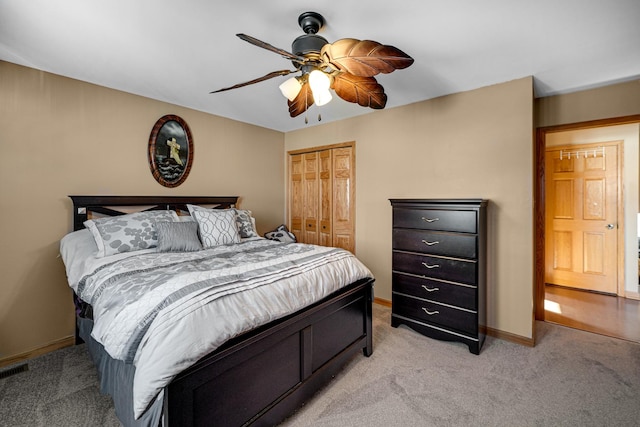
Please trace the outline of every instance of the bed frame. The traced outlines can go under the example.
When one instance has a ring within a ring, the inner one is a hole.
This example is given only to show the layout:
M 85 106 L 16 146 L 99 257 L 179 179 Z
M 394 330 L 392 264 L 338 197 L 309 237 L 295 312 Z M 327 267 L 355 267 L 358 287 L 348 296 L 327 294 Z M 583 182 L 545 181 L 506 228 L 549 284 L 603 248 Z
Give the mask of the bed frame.
M 202 426 L 206 425 L 243 426 L 273 426 L 291 414 L 337 374 L 353 356 L 361 350 L 368 358 L 372 353 L 372 323 L 373 279 L 365 279 L 354 283 L 318 302 L 302 310 L 233 339 L 178 375 L 165 389 L 163 415 L 165 426 Z M 69 196 L 73 201 L 73 215 L 74 231 L 83 228 L 82 224 L 93 212 L 105 215 L 123 215 L 117 208 L 138 206 L 148 210 L 169 209 L 186 212 L 186 203 L 227 208 L 236 206 L 238 197 L 129 196 Z

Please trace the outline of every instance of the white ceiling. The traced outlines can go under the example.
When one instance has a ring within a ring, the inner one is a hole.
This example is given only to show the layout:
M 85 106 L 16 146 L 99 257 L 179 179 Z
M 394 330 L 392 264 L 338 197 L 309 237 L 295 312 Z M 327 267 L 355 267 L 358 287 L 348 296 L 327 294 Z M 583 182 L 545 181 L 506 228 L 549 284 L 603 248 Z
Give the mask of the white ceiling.
M 324 123 L 375 111 L 334 98 L 327 106 L 309 108 L 309 125 L 304 124 L 304 115 L 290 119 L 285 98 L 280 93 L 277 86 L 288 77 L 281 77 L 215 95 L 208 92 L 253 79 L 276 70 L 293 69 L 291 63 L 278 55 L 238 39 L 235 33 L 245 33 L 290 52 L 292 40 L 303 33 L 296 20 L 302 11 L 320 12 L 328 22 L 320 32 L 329 42 L 348 37 L 373 40 L 398 47 L 416 60 L 412 67 L 376 77 L 388 95 L 387 108 L 398 106 L 533 75 L 537 97 L 541 97 L 640 78 L 640 0 L 406 0 L 395 2 L 384 0 L 316 0 L 303 2 L 295 0 L 181 0 L 0 0 L 0 60 L 6 61 L 285 132 L 317 124 L 318 110 Z

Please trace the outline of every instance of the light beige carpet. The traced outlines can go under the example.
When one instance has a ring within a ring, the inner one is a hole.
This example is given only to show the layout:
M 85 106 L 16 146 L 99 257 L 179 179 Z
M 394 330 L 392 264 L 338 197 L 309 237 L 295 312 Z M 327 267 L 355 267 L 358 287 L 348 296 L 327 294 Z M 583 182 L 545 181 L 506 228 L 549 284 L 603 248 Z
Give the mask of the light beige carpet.
M 429 339 L 403 326 L 396 329 L 390 327 L 390 309 L 375 305 L 374 352 L 370 358 L 358 357 L 307 405 L 283 423 L 285 427 L 413 426 L 640 426 L 640 344 L 619 340 L 546 323 L 538 323 L 538 344 L 532 348 L 488 337 L 479 356 L 470 354 L 466 345 Z
M 309 402 L 283 423 L 282 427 L 410 426 L 640 426 L 640 344 L 619 340 L 546 323 L 538 323 L 538 345 L 532 348 L 488 337 L 480 356 L 472 355 L 465 345 L 429 339 L 403 326 L 396 329 L 390 327 L 390 309 L 374 304 L 374 352 L 370 359 L 358 354 L 341 373 Z M 83 345 L 61 350 L 30 361 L 30 371 L 0 380 L 0 426 L 118 426 L 110 399 L 99 394 L 95 371 Z

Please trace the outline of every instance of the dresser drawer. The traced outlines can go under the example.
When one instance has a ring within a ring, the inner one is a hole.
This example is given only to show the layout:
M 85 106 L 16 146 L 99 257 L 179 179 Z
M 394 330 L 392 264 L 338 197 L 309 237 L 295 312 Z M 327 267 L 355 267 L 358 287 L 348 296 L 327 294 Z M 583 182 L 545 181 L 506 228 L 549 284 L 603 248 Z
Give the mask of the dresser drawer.
M 468 258 L 473 259 L 477 257 L 476 246 L 477 248 L 477 236 L 470 234 L 461 234 L 433 231 L 422 231 L 398 228 L 393 230 L 393 249 L 396 249 L 429 254 L 442 255 L 460 258 Z
M 470 334 L 477 334 L 477 317 L 476 313 L 449 307 L 420 299 L 393 293 L 392 310 L 394 314 L 441 326 L 447 328 Z
M 471 310 L 476 310 L 477 306 L 477 289 L 473 287 L 464 286 L 412 276 L 395 272 L 392 277 L 393 283 L 393 291 L 421 298 L 456 306 Z
M 397 208 L 393 210 L 393 227 L 433 230 L 473 233 L 477 233 L 477 220 L 475 211 L 453 210 L 421 209 Z
M 468 261 L 448 258 L 437 257 L 394 251 L 392 260 L 394 271 L 406 272 L 422 276 L 475 285 L 476 283 L 476 263 L 472 261 Z

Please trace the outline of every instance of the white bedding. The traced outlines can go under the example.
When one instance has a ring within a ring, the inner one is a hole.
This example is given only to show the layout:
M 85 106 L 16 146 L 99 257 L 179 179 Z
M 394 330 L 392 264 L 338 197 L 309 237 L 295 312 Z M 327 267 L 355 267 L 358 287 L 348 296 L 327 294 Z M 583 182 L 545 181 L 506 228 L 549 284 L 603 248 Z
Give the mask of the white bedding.
M 258 238 L 234 245 L 224 245 L 201 251 L 184 253 L 159 253 L 152 249 L 126 253 L 96 259 L 97 248 L 88 230 L 80 230 L 64 237 L 61 242 L 61 251 L 70 285 L 82 299 L 93 306 L 95 324 L 92 335 L 112 357 L 132 363 L 136 366 L 133 391 L 135 418 L 139 417 L 160 391 L 177 374 L 233 337 L 303 308 L 345 286 L 362 278 L 372 277 L 371 272 L 349 252 L 334 248 L 297 244 L 286 244 Z

